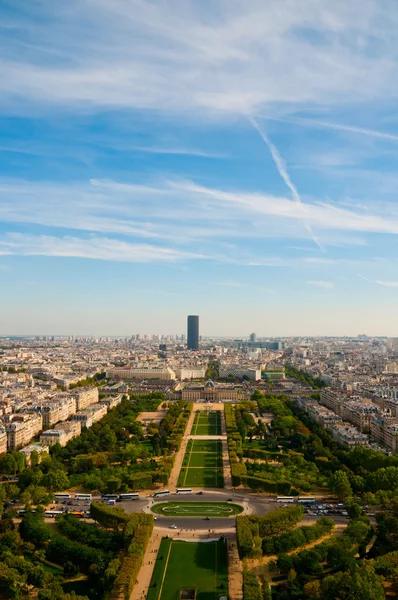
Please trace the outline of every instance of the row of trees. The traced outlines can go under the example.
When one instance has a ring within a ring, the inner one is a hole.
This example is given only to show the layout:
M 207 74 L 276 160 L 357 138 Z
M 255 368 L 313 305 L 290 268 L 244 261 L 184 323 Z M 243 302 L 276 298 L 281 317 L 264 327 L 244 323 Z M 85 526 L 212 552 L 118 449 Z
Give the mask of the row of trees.
M 261 556 L 263 554 L 262 549 L 263 540 L 271 536 L 279 534 L 294 527 L 302 518 L 304 511 L 303 506 L 291 506 L 293 507 L 282 508 L 271 512 L 264 516 L 238 516 L 236 519 L 236 527 L 238 551 L 241 558 Z
M 302 526 L 275 536 L 267 537 L 262 540 L 262 548 L 263 554 L 278 554 L 284 552 L 288 552 L 299 547 L 315 541 L 331 532 L 335 525 L 333 520 L 322 516 L 314 525 L 308 526 Z
M 319 377 L 315 378 L 310 374 L 304 371 L 299 370 L 295 368 L 291 365 L 285 365 L 285 372 L 288 377 L 291 377 L 299 381 L 304 384 L 308 385 L 314 389 L 320 389 L 328 385 Z

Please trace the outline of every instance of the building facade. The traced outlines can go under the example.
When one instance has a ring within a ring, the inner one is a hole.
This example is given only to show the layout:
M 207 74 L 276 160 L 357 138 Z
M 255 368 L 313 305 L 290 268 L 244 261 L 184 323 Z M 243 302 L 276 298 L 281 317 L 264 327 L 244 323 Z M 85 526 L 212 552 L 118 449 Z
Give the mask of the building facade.
M 199 350 L 199 315 L 189 315 L 187 319 L 187 348 L 190 350 Z

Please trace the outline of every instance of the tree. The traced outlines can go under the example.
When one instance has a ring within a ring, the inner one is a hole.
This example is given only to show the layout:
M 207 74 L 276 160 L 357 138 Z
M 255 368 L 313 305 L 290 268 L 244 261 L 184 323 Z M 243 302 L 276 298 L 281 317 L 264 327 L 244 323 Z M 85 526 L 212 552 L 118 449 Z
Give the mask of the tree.
M 331 476 L 329 484 L 331 489 L 336 493 L 339 498 L 343 500 L 351 496 L 352 496 L 352 491 L 351 486 L 346 473 L 342 470 L 338 470 Z
M 362 510 L 361 506 L 357 503 L 351 503 L 347 508 L 348 516 L 349 514 L 350 519 L 357 519 L 361 516 L 362 512 Z
M 48 525 L 45 524 L 42 514 L 37 510 L 36 514 L 29 511 L 26 512 L 19 526 L 19 532 L 23 540 L 37 544 L 42 544 L 50 539 L 51 531 Z
M 305 594 L 309 597 L 315 598 L 319 598 L 321 594 L 321 584 L 319 580 L 313 580 L 315 581 L 310 581 L 305 584 L 303 588 Z
M 35 450 L 33 450 L 30 455 L 30 463 L 31 467 L 34 467 L 38 465 L 40 461 L 39 453 Z
M 47 474 L 43 476 L 42 483 L 45 488 L 49 491 L 60 491 L 69 488 L 69 481 L 67 476 L 65 472 L 61 470 L 50 470 Z
M 10 453 L 8 453 L 1 456 L 0 457 L 0 472 L 5 474 L 7 475 L 11 475 L 15 473 L 16 469 L 16 464 L 14 456 Z
M 290 571 L 293 567 L 293 560 L 291 557 L 284 553 L 283 553 L 278 556 L 277 563 L 278 568 L 283 572 L 287 572 Z
M 78 575 L 79 571 L 79 567 L 71 562 L 72 561 L 67 561 L 64 563 L 63 574 L 65 578 L 70 578 L 75 577 Z
M 18 486 L 14 484 L 9 484 L 6 486 L 6 490 L 7 498 L 14 500 L 18 498 L 20 494 L 20 490 Z
M 374 569 L 373 561 L 363 561 L 360 566 L 350 571 L 336 573 L 336 575 L 330 576 L 325 578 L 322 583 L 322 592 L 324 600 L 385 600 L 385 594 L 384 589 L 381 583 L 382 577 L 377 576 Z

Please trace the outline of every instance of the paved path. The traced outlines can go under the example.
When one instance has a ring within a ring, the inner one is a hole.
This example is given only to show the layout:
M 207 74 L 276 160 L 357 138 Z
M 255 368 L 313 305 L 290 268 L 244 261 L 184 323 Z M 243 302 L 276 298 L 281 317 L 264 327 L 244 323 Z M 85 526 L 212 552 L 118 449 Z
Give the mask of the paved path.
M 229 596 L 230 600 L 243 600 L 242 587 L 242 564 L 240 560 L 237 548 L 236 537 L 235 533 L 227 535 L 228 553 L 228 570 L 229 592 Z
M 130 596 L 130 600 L 141 600 L 146 597 L 149 588 L 153 570 L 156 560 L 157 554 L 163 535 L 155 530 L 154 531 L 145 553 L 142 566 L 138 574 L 137 579 L 138 583 L 136 583 Z
M 187 436 L 186 435 L 187 439 L 200 440 L 227 440 L 227 436 L 225 435 L 193 435 L 191 434 Z
M 180 448 L 176 454 L 171 474 L 169 479 L 168 488 L 170 491 L 174 491 L 177 486 L 179 475 L 188 442 L 191 436 L 184 434 L 181 444 Z M 192 428 L 193 422 L 196 415 L 193 409 L 188 420 L 185 432 L 190 432 Z
M 225 488 L 232 489 L 232 479 L 230 462 L 229 455 L 227 439 L 225 419 L 225 413 L 223 412 L 221 416 L 221 428 L 223 436 L 222 443 L 222 456 L 224 479 L 224 484 Z

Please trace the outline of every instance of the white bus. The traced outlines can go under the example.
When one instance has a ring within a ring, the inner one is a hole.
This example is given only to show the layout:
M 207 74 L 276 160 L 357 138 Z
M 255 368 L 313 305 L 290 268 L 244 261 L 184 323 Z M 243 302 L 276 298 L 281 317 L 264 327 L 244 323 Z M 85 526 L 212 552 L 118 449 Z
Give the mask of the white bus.
M 179 494 L 192 494 L 192 489 L 190 488 L 177 488 L 176 493 Z
M 52 510 L 48 510 L 44 512 L 44 516 L 50 518 L 54 518 L 58 515 L 64 514 L 63 513 L 63 511 Z
M 299 497 L 298 502 L 298 503 L 303 504 L 312 504 L 316 502 L 316 498 L 314 497 Z
M 82 494 L 79 493 L 75 494 L 75 499 L 78 500 L 87 500 L 91 501 L 92 499 L 92 495 L 90 494 Z
M 277 502 L 284 503 L 294 503 L 295 501 L 295 497 L 277 497 Z
M 119 496 L 118 494 L 104 494 L 101 499 L 103 501 L 112 500 L 116 500 L 120 497 Z
M 139 494 L 137 493 L 123 493 L 121 494 L 120 495 L 120 499 L 121 501 L 126 500 L 136 500 L 140 498 Z
M 53 495 L 56 500 L 68 500 L 72 498 L 71 494 L 67 493 L 58 493 Z
M 162 496 L 165 495 L 169 495 L 170 493 L 170 491 L 168 490 L 163 490 L 161 491 L 155 492 L 153 496 L 156 497 Z

